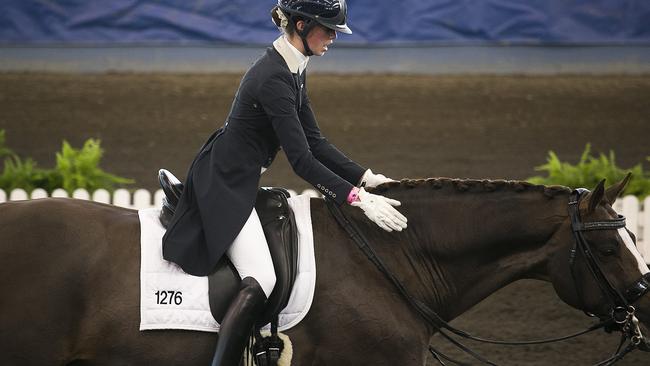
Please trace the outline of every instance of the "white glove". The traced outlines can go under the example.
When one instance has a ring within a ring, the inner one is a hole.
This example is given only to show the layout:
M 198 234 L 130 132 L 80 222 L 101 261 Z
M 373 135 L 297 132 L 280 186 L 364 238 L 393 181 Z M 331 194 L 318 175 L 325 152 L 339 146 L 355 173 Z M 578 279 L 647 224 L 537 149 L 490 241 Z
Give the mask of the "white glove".
M 387 177 L 381 174 L 374 174 L 371 169 L 368 169 L 361 178 L 360 183 L 360 187 L 375 187 L 381 184 L 388 182 L 393 182 L 394 180 Z
M 393 207 L 402 205 L 399 201 L 382 196 L 366 192 L 364 188 L 360 188 L 357 201 L 350 202 L 352 206 L 359 207 L 363 210 L 365 215 L 383 229 L 389 232 L 394 231 L 392 230 L 401 231 L 407 228 L 407 218 Z

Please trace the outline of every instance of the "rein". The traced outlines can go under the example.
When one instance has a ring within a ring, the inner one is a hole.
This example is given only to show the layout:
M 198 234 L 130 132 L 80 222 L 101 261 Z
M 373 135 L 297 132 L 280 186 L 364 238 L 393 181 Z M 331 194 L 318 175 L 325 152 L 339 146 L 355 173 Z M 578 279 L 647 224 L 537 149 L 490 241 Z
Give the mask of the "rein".
M 578 333 L 556 338 L 527 341 L 506 341 L 486 339 L 474 336 L 451 325 L 426 304 L 410 295 L 406 288 L 380 258 L 354 222 L 350 221 L 336 204 L 326 199 L 327 207 L 339 224 L 378 269 L 397 289 L 404 298 L 427 323 L 437 329 L 445 339 L 464 352 L 484 364 L 496 366 L 497 365 L 450 336 L 444 330 L 466 339 L 484 343 L 507 345 L 526 345 L 550 343 L 562 341 L 583 335 L 601 328 L 609 329 L 615 327 L 619 327 L 622 333 L 622 338 L 615 355 L 593 366 L 605 366 L 612 365 L 622 359 L 624 355 L 635 349 L 642 341 L 643 337 L 638 326 L 638 322 L 634 316 L 634 307 L 628 304 L 637 300 L 650 290 L 650 273 L 645 275 L 626 291 L 625 297 L 611 285 L 593 256 L 581 232 L 589 230 L 600 230 L 617 229 L 625 226 L 625 218 L 619 215 L 618 219 L 606 221 L 582 223 L 577 209 L 580 196 L 585 191 L 577 190 L 572 194 L 572 198 L 569 204 L 569 214 L 571 218 L 574 236 L 576 240 L 570 256 L 571 267 L 573 272 L 573 264 L 578 248 L 588 259 L 590 271 L 603 291 L 609 287 L 606 293 L 612 296 L 618 295 L 620 299 L 624 299 L 626 303 L 624 320 L 617 311 L 613 311 L 610 317 Z M 451 358 L 429 345 L 429 350 L 435 359 L 442 365 L 446 365 L 444 360 L 460 365 L 470 365 Z M 621 349 L 628 337 L 630 341 L 625 348 Z M 574 286 L 578 287 L 574 277 Z M 613 309 L 621 310 L 616 305 Z

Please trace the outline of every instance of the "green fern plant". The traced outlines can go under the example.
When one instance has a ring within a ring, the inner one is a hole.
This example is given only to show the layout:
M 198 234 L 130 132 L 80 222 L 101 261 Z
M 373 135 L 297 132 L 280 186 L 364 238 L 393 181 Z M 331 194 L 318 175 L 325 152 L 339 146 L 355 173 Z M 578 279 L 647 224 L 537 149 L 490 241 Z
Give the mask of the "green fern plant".
M 6 146 L 6 143 L 5 130 L 0 130 L 0 158 L 9 157 L 13 158 L 17 158 L 17 155 L 10 149 Z
M 6 146 L 5 131 L 0 129 L 0 157 L 4 157 L 4 167 L 0 176 L 0 189 L 9 191 L 20 187 L 29 193 L 37 188 L 43 188 L 49 193 L 58 188 L 64 188 L 68 193 L 72 193 L 75 189 L 83 188 L 91 192 L 101 188 L 113 191 L 120 185 L 133 184 L 133 180 L 117 176 L 103 171 L 99 166 L 103 153 L 99 140 L 90 139 L 86 141 L 81 149 L 75 149 L 67 141 L 63 142 L 61 151 L 56 154 L 56 167 L 52 169 L 40 169 L 32 158 L 22 159 Z
M 90 139 L 86 141 L 81 149 L 74 149 L 67 141 L 63 141 L 62 151 L 56 154 L 56 164 L 55 171 L 60 175 L 63 189 L 69 192 L 79 188 L 83 188 L 91 192 L 101 188 L 111 191 L 121 184 L 131 184 L 135 182 L 130 179 L 120 177 L 106 172 L 99 168 L 99 163 L 103 155 L 103 149 L 101 149 L 99 140 Z
M 37 188 L 43 188 L 52 190 L 55 185 L 56 178 L 54 174 L 50 171 L 38 168 L 36 162 L 31 159 L 22 160 L 16 156 L 5 159 L 3 172 L 0 176 L 0 188 L 9 191 L 14 189 L 21 188 L 29 192 Z
M 623 179 L 628 172 L 631 172 L 633 178 L 625 190 L 625 194 L 634 195 L 642 199 L 650 194 L 650 174 L 644 171 L 642 164 L 640 163 L 628 169 L 624 169 L 617 166 L 614 152 L 610 151 L 608 155 L 602 153 L 597 156 L 591 156 L 591 145 L 587 144 L 577 164 L 573 165 L 570 163 L 561 161 L 555 152 L 550 151 L 546 163 L 535 168 L 536 171 L 547 172 L 546 176 L 535 176 L 528 179 L 531 183 L 550 185 L 562 185 L 574 188 L 582 187 L 589 188 L 593 188 L 604 178 L 611 183 L 617 182 Z M 650 161 L 650 157 L 646 158 Z

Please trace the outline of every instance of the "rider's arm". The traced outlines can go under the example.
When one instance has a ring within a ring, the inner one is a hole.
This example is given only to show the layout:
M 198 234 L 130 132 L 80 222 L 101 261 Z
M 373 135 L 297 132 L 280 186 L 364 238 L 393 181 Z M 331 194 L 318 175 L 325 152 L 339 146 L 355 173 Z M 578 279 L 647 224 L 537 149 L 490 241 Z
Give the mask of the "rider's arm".
M 354 162 L 345 155 L 333 145 L 322 135 L 308 98 L 304 98 L 303 104 L 301 109 L 299 115 L 308 143 L 314 155 L 317 159 L 331 170 L 352 184 L 357 186 L 367 169 Z
M 270 120 L 282 147 L 295 173 L 315 187 L 319 192 L 332 199 L 339 204 L 346 202 L 348 196 L 353 187 L 351 183 L 341 177 L 328 168 L 315 157 L 311 150 L 299 119 L 296 107 L 296 90 L 292 86 L 294 82 L 290 74 L 276 74 L 263 81 L 258 92 L 259 100 Z M 363 175 L 362 171 L 357 178 Z

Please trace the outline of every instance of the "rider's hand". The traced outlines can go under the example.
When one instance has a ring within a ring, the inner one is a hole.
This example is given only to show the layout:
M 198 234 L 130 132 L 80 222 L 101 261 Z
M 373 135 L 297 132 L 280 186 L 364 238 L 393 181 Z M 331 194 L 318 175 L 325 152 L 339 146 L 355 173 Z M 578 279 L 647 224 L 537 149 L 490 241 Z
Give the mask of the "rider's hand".
M 363 188 L 359 188 L 357 199 L 349 203 L 353 206 L 359 207 L 363 210 L 365 215 L 383 229 L 389 232 L 394 230 L 401 231 L 407 227 L 407 218 L 393 207 L 402 205 L 399 201 L 382 196 L 366 192 Z
M 394 180 L 387 177 L 381 174 L 374 174 L 371 169 L 367 169 L 360 181 L 360 187 L 375 187 L 381 184 L 388 182 L 393 182 Z

